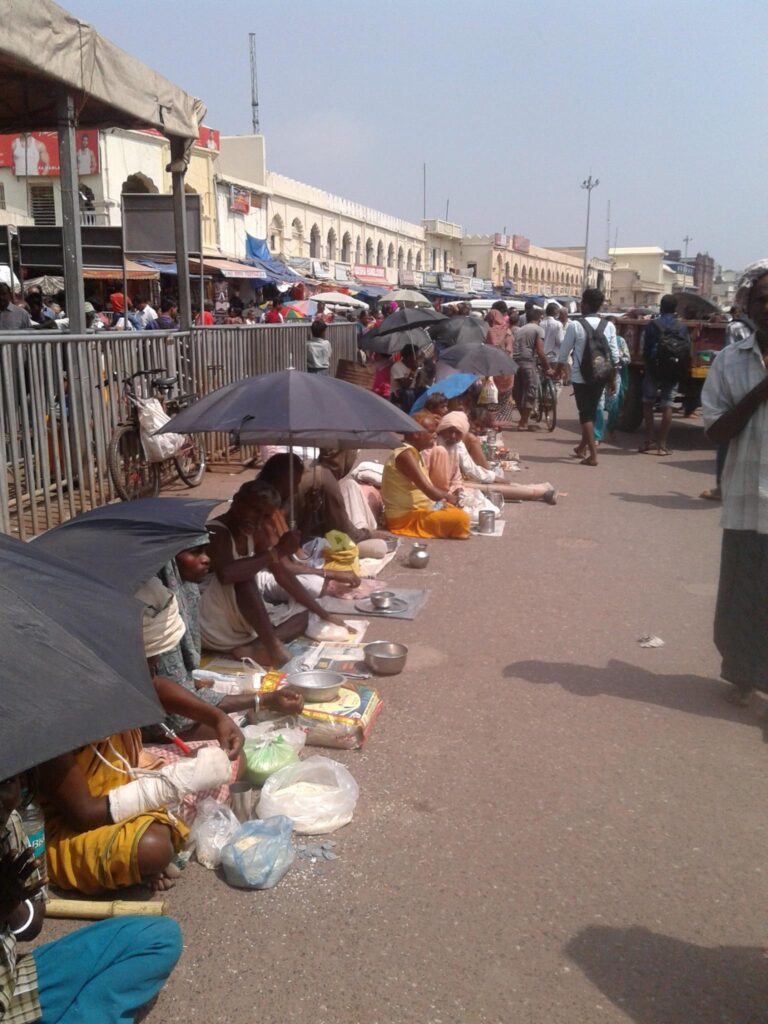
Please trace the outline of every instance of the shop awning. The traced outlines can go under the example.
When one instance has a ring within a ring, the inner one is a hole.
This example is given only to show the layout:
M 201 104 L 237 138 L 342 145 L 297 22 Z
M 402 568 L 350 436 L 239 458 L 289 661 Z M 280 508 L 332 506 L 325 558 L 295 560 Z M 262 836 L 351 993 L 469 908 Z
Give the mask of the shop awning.
M 253 279 L 267 281 L 272 280 L 263 268 L 221 258 L 210 257 L 203 260 L 206 270 L 212 269 L 221 273 L 223 277 L 235 279 Z M 197 261 L 190 261 L 190 264 L 199 268 Z
M 386 287 L 379 285 L 372 284 L 368 285 L 361 285 L 356 282 L 352 285 L 355 295 L 367 295 L 373 298 L 380 298 L 388 292 L 392 290 L 391 286 L 387 285 Z
M 157 274 L 177 276 L 178 273 L 176 261 L 160 262 L 143 258 L 137 261 L 139 265 L 145 268 L 149 268 Z M 196 275 L 190 274 L 190 279 L 199 279 L 199 273 Z M 207 274 L 204 276 L 208 277 L 211 275 Z
M 83 267 L 83 279 L 94 280 L 123 281 L 123 267 L 118 267 Z M 158 272 L 140 263 L 127 259 L 126 264 L 127 280 L 157 280 Z
M 356 274 L 355 277 L 356 281 L 363 286 L 368 286 L 383 287 L 387 290 L 391 290 L 393 286 L 388 281 L 385 275 L 366 275 Z

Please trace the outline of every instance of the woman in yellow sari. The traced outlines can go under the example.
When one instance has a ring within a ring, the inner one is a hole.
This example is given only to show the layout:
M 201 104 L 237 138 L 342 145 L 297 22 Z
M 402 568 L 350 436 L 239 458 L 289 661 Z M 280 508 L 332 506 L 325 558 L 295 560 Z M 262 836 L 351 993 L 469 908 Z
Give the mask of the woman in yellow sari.
M 437 418 L 428 415 L 419 418 L 424 428 L 421 432 L 405 435 L 405 443 L 393 451 L 385 465 L 382 482 L 382 492 L 387 528 L 395 534 L 423 538 L 441 538 L 468 539 L 470 535 L 470 518 L 467 512 L 457 507 L 458 496 L 456 492 L 436 487 L 430 478 L 423 456 L 434 444 Z

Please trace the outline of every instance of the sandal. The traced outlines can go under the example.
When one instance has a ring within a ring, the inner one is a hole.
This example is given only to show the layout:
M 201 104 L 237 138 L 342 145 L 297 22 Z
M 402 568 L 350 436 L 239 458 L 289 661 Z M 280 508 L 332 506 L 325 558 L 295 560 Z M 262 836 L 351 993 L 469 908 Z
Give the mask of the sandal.
M 700 495 L 700 498 L 712 501 L 722 501 L 722 496 L 720 487 L 716 486 L 716 487 L 704 490 Z
M 592 466 L 594 467 L 598 465 L 598 461 L 590 456 L 581 460 L 579 464 L 588 466 Z
M 658 450 L 658 445 L 654 442 L 644 442 L 638 449 L 638 453 L 648 453 L 655 450 Z
M 667 447 L 663 447 L 659 446 L 656 454 L 660 456 L 669 456 L 673 454 L 672 450 Z

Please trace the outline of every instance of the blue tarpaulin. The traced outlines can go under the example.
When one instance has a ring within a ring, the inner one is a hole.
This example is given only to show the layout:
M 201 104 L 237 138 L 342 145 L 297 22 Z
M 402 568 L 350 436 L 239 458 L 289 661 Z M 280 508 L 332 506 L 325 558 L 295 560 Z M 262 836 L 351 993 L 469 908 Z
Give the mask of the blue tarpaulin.
M 306 279 L 282 262 L 271 257 L 266 241 L 246 234 L 246 259 L 253 265 L 263 270 L 267 279 L 278 284 L 286 283 L 291 284 L 306 283 Z

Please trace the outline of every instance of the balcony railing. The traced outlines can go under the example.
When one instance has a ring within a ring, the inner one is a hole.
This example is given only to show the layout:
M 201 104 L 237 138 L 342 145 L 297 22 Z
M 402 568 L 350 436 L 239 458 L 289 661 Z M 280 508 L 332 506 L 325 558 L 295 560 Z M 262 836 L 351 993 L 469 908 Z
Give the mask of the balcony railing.
M 80 222 L 81 226 L 109 226 L 109 219 L 108 214 L 89 210 L 80 210 Z

